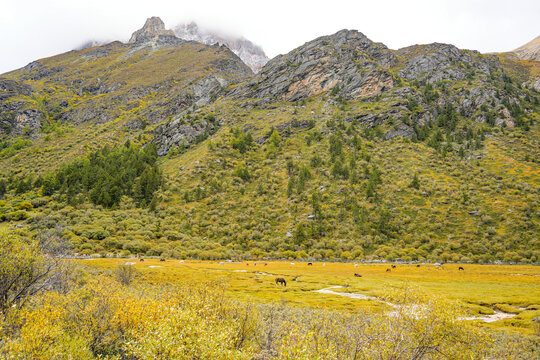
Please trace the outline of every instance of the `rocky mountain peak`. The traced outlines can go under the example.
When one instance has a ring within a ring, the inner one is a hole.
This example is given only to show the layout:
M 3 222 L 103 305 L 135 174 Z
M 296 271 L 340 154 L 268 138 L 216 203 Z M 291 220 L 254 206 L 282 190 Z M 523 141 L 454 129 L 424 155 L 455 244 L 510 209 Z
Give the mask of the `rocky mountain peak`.
M 175 36 L 173 31 L 165 29 L 164 22 L 158 17 L 149 17 L 146 21 L 143 27 L 133 33 L 128 43 L 133 43 L 155 39 L 161 36 Z
M 355 30 L 342 30 L 332 35 L 320 37 L 301 46 L 284 55 L 280 55 L 269 61 L 251 82 L 234 90 L 235 95 L 245 96 L 255 98 L 275 98 L 288 101 L 293 101 L 331 90 L 337 92 L 347 99 L 354 99 L 378 95 L 383 91 L 394 86 L 392 74 L 387 70 L 397 62 L 395 55 L 382 44 L 371 41 L 363 34 Z
M 262 69 L 262 68 L 269 60 L 265 53 L 261 47 L 242 37 L 236 37 L 213 31 L 200 28 L 197 23 L 193 22 L 179 24 L 173 29 L 176 36 L 184 40 L 190 41 L 194 41 L 209 45 L 217 44 L 226 46 L 238 56 L 247 65 L 256 73 Z

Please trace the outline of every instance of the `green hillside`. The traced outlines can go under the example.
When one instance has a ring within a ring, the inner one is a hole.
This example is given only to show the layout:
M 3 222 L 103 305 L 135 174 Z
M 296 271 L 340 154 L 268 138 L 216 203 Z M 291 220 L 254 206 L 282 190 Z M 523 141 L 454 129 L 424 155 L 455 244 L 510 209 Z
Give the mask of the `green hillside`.
M 467 262 L 539 262 L 539 93 L 524 84 L 538 76 L 533 67 L 509 58 L 486 55 L 443 44 L 416 46 L 393 51 L 357 32 L 344 31 L 315 40 L 269 62 L 256 76 L 227 48 L 161 38 L 149 43 L 123 44 L 118 42 L 44 59 L 2 76 L 0 164 L 0 220 L 28 235 L 49 227 L 60 227 L 76 253 L 86 255 L 144 255 L 198 259 L 259 258 Z M 138 163 L 139 152 L 150 154 L 159 168 L 152 177 Z M 91 180 L 90 173 L 105 174 L 106 181 Z

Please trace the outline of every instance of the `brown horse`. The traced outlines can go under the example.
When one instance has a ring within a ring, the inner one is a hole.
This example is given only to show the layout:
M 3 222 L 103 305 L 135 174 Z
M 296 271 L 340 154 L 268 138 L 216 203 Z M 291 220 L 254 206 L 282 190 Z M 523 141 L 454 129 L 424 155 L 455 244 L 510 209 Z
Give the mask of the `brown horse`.
M 357 273 L 354 273 L 354 276 L 357 277 L 361 277 L 363 276 Z
M 276 278 L 275 281 L 276 285 L 281 285 L 286 286 L 287 284 L 285 279 L 280 277 Z
M 141 257 L 140 262 L 144 262 L 144 259 L 142 258 Z
M 391 270 L 392 269 L 388 268 L 387 267 L 386 272 L 391 272 Z
M 458 269 L 459 270 L 464 270 L 464 268 L 460 266 Z

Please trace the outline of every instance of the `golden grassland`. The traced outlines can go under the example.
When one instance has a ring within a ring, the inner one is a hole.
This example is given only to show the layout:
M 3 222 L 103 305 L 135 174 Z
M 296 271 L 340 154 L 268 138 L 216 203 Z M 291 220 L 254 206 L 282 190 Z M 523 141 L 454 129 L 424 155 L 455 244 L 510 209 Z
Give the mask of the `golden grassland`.
M 337 292 L 361 294 L 384 299 L 390 290 L 409 286 L 462 304 L 464 314 L 492 314 L 494 309 L 506 312 L 518 313 L 517 317 L 497 321 L 486 325 L 490 327 L 515 329 L 525 332 L 531 332 L 532 318 L 540 315 L 540 267 L 530 265 L 501 265 L 445 264 L 441 270 L 430 264 L 412 265 L 397 264 L 393 269 L 390 264 L 316 263 L 309 265 L 305 262 L 300 262 L 265 261 L 232 263 L 209 261 L 190 261 L 146 259 L 143 263 L 136 259 L 93 259 L 77 261 L 89 267 L 104 270 L 111 270 L 122 264 L 133 262 L 138 275 L 138 281 L 153 284 L 194 282 L 223 281 L 230 296 L 243 301 L 260 303 L 283 302 L 293 306 L 304 306 L 349 312 L 354 312 L 370 309 L 376 311 L 387 311 L 389 306 L 382 301 L 357 299 L 331 294 L 321 294 L 314 291 L 334 286 L 343 286 L 332 290 Z M 284 277 L 287 282 L 287 287 L 275 286 L 275 277 Z M 457 270 L 462 265 L 466 270 Z M 354 277 L 355 272 L 363 277 Z

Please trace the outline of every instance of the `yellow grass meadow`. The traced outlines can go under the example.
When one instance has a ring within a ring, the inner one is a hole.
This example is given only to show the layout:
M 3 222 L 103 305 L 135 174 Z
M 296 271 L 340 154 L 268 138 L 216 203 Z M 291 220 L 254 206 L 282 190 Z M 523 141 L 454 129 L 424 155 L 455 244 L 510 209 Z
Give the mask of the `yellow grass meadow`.
M 129 264 L 136 269 L 137 281 L 151 284 L 204 282 L 220 280 L 224 282 L 229 296 L 240 301 L 260 303 L 279 302 L 298 307 L 304 306 L 348 312 L 370 309 L 374 311 L 390 311 L 391 306 L 385 300 L 392 290 L 406 288 L 410 291 L 420 291 L 454 301 L 462 306 L 464 318 L 503 314 L 502 319 L 485 323 L 488 327 L 513 329 L 530 334 L 533 330 L 532 318 L 540 316 L 540 270 L 539 266 L 519 265 L 499 265 L 445 264 L 440 268 L 431 264 L 396 264 L 395 268 L 388 264 L 327 263 L 315 262 L 311 265 L 306 262 L 262 261 L 237 262 L 168 260 L 164 262 L 156 259 L 92 259 L 77 261 L 91 269 L 106 271 L 115 269 L 118 265 Z M 274 282 L 278 276 L 287 280 L 287 286 L 279 286 Z M 478 319 L 471 321 L 484 322 Z

